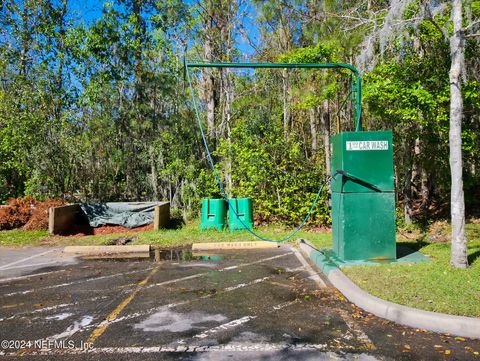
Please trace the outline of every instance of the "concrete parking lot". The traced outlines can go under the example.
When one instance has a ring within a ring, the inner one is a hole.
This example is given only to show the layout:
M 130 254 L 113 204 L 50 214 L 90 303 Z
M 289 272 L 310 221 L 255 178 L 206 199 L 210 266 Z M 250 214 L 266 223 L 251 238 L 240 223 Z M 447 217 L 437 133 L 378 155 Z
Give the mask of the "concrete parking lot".
M 120 360 L 142 359 L 229 360 L 332 360 L 431 360 L 436 359 L 461 360 L 480 359 L 475 353 L 480 351 L 480 341 L 452 337 L 399 326 L 365 313 L 344 299 L 342 295 L 313 270 L 309 264 L 295 248 L 283 246 L 278 249 L 200 254 L 178 251 L 164 252 L 160 262 L 149 260 L 86 260 L 67 257 L 58 249 L 13 250 L 10 257 L 0 257 L 0 356 L 14 358 L 21 356 L 25 359 Z M 39 266 L 27 267 L 35 262 Z

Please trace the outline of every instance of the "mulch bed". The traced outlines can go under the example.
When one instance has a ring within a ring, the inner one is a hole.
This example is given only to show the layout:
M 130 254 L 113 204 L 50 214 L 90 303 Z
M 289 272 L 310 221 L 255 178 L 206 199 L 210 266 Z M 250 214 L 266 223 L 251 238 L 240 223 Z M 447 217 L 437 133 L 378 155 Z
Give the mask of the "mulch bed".
M 63 205 L 66 203 L 62 200 L 58 199 L 45 200 L 47 201 L 37 203 L 35 207 L 32 212 L 31 216 L 27 223 L 23 227 L 23 229 L 28 230 L 44 230 L 48 229 L 49 217 L 49 208 L 54 207 L 58 207 Z
M 106 225 L 98 227 L 93 228 L 86 224 L 74 226 L 69 232 L 62 235 L 66 236 L 79 237 L 91 235 L 104 235 L 118 233 L 133 233 L 150 230 L 153 230 L 153 224 L 148 225 L 131 229 L 124 227 L 120 226 Z
M 7 201 L 7 205 L 0 208 L 0 230 L 9 230 L 18 228 L 22 228 L 28 230 L 41 230 L 48 229 L 48 208 L 64 205 L 64 201 L 60 199 L 49 199 L 41 202 L 29 197 L 24 198 L 12 198 Z

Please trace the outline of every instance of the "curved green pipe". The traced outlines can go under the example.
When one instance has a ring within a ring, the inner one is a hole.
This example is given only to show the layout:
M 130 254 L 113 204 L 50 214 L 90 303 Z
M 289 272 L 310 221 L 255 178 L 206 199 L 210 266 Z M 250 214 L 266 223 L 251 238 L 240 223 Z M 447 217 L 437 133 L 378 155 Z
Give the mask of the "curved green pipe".
M 352 103 L 354 110 L 354 125 L 355 131 L 362 131 L 362 120 L 361 116 L 362 112 L 362 92 L 361 79 L 358 70 L 353 66 L 349 64 L 339 63 L 209 63 L 201 62 L 189 63 L 185 58 L 184 63 L 186 69 L 191 68 L 318 68 L 341 69 L 347 69 L 351 71 L 354 79 L 352 86 L 353 90 L 352 96 L 354 99 Z

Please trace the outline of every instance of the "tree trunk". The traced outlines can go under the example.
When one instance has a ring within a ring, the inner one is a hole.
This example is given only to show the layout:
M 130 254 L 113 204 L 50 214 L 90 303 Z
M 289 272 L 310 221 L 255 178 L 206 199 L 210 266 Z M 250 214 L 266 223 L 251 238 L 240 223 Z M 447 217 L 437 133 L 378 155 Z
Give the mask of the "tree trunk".
M 149 146 L 150 163 L 150 167 L 151 177 L 150 177 L 153 196 L 153 200 L 157 201 L 159 200 L 158 191 L 158 180 L 156 162 L 155 151 L 153 146 Z
M 211 139 L 215 139 L 215 103 L 214 80 L 213 74 L 211 69 L 204 69 L 204 96 L 207 106 L 206 105 L 207 117 L 207 134 Z M 213 25 L 214 10 L 212 9 L 213 5 L 210 0 L 207 3 L 208 9 L 208 13 L 206 14 L 206 18 L 204 52 L 205 60 L 212 63 L 214 59 L 213 55 L 214 51 L 213 37 L 214 23 Z
M 404 145 L 405 147 L 404 152 L 405 150 L 405 166 L 404 183 L 403 192 L 404 210 L 404 214 L 405 224 L 409 225 L 412 224 L 412 188 L 411 184 L 412 176 L 412 161 L 410 144 L 407 140 Z
M 462 26 L 462 0 L 452 0 L 452 11 L 451 15 L 453 24 L 453 33 L 450 39 L 451 65 L 449 76 L 450 80 L 450 125 L 449 134 L 450 156 L 451 182 L 451 224 L 452 228 L 451 241 L 451 266 L 458 268 L 465 268 L 468 266 L 467 249 L 467 242 L 465 232 L 465 211 L 462 169 L 462 148 L 461 130 L 463 110 L 463 103 L 461 87 L 461 77 L 464 65 L 464 32 Z
M 284 138 L 285 142 L 288 138 L 289 124 L 290 113 L 289 115 L 289 102 L 288 95 L 289 87 L 288 70 L 284 69 L 282 72 L 283 94 L 283 120 L 284 134 Z
M 316 111 L 316 107 L 314 106 L 309 110 L 310 120 L 311 141 L 311 147 L 312 157 L 315 157 L 317 152 L 318 146 L 317 134 L 318 132 L 317 126 Z
M 423 214 L 426 215 L 431 202 L 430 191 L 430 185 L 431 183 L 429 179 L 429 176 L 425 168 L 426 167 L 422 167 L 421 176 L 421 194 L 422 202 L 420 208 Z
M 325 168 L 327 176 L 331 174 L 331 160 L 330 137 L 330 123 L 329 104 L 328 100 L 324 100 L 322 106 L 322 113 L 321 117 L 322 127 L 323 139 L 325 158 Z

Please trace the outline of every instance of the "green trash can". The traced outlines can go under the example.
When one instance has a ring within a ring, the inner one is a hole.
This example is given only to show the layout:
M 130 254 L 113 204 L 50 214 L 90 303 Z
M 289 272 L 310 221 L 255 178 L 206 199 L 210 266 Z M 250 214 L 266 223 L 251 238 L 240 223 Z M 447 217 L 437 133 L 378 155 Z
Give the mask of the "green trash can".
M 249 198 L 233 198 L 229 200 L 229 228 L 231 231 L 238 230 L 242 230 L 246 228 L 242 225 L 242 221 L 249 229 L 253 229 L 253 213 L 252 200 Z
M 226 210 L 227 204 L 224 199 L 204 199 L 202 203 L 201 220 L 200 230 L 213 229 L 223 230 L 226 224 Z

